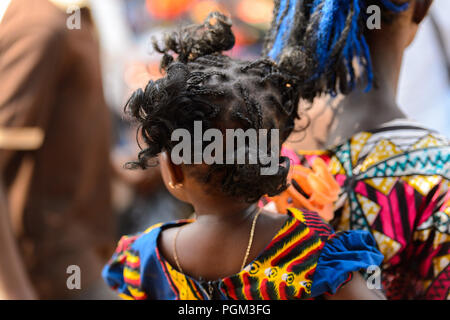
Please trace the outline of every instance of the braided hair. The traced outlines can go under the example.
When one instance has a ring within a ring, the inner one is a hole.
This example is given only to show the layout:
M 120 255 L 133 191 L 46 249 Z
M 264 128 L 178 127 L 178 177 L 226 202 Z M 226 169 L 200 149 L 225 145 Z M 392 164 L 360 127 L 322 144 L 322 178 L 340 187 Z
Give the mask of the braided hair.
M 299 90 L 297 78 L 268 59 L 260 59 L 252 62 L 233 59 L 222 53 L 234 47 L 235 38 L 231 30 L 231 20 L 220 13 L 215 12 L 210 14 L 203 24 L 188 26 L 177 31 L 166 35 L 162 44 L 154 40 L 154 48 L 162 54 L 161 67 L 164 77 L 148 83 L 145 89 L 138 89 L 131 97 L 125 107 L 125 111 L 139 123 L 138 135 L 142 137 L 145 145 L 141 150 L 136 161 L 127 165 L 132 168 L 145 168 L 156 164 L 154 158 L 163 151 L 171 151 L 177 142 L 171 141 L 171 135 L 174 130 L 182 128 L 193 134 L 195 121 L 201 121 L 203 130 L 217 128 L 223 131 L 228 128 L 280 130 L 280 144 L 284 141 L 294 129 L 294 121 L 298 116 Z M 255 164 L 215 164 L 209 165 L 206 173 L 194 165 L 183 165 L 204 183 L 217 190 L 217 186 L 226 195 L 242 198 L 250 203 L 256 201 L 264 195 L 275 195 L 286 189 L 286 180 L 289 169 L 289 160 L 281 156 L 278 171 L 275 175 L 260 175 L 261 170 L 265 165 L 259 162 Z
M 406 0 L 397 1 L 393 0 L 275 0 L 274 13 L 271 28 L 266 37 L 263 55 L 275 61 L 282 67 L 290 69 L 297 69 L 304 88 L 302 97 L 311 100 L 318 95 L 325 93 L 334 96 L 340 93 L 347 94 L 354 90 L 358 79 L 353 63 L 356 59 L 365 75 L 367 82 L 366 92 L 372 88 L 374 81 L 370 52 L 365 36 L 367 15 L 366 14 L 367 8 L 372 5 L 377 5 L 384 11 L 383 18 L 390 20 L 393 15 L 408 9 L 410 3 Z

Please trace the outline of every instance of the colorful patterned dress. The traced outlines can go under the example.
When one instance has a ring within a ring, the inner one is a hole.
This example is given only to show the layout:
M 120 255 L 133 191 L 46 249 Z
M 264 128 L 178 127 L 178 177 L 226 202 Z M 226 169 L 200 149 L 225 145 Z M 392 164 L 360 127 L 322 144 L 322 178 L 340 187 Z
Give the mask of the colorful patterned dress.
M 181 300 L 230 299 L 236 300 L 285 299 L 309 299 L 335 293 L 341 286 L 351 280 L 353 271 L 364 270 L 373 265 L 379 266 L 383 257 L 375 247 L 375 241 L 368 232 L 354 231 L 337 234 L 314 213 L 306 213 L 293 209 L 284 225 L 260 255 L 240 272 L 234 275 L 214 281 L 206 282 L 199 281 L 178 271 L 169 264 L 161 254 L 157 245 L 158 238 L 162 230 L 192 222 L 187 220 L 155 225 L 143 233 L 135 236 L 122 238 L 113 256 L 103 271 L 104 280 L 124 298 L 133 299 Z
M 389 299 L 450 299 L 450 147 L 447 139 L 408 120 L 397 120 L 371 132 L 363 132 L 355 135 L 351 139 L 327 152 L 306 154 L 299 151 L 299 158 L 295 159 L 290 154 L 291 160 L 309 166 L 317 155 L 325 160 L 342 189 L 341 197 L 336 204 L 337 210 L 333 226 L 338 230 L 366 230 L 371 232 L 384 256 L 383 269 L 383 283 Z

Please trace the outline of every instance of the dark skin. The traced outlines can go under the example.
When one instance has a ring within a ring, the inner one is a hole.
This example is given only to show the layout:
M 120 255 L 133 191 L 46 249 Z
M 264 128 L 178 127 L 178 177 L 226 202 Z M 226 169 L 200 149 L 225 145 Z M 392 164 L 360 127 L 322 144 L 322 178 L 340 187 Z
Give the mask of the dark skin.
M 336 116 L 325 140 L 325 147 L 331 147 L 347 139 L 359 132 L 374 129 L 387 122 L 397 119 L 406 117 L 396 102 L 398 83 L 404 52 L 414 39 L 420 24 L 427 15 L 433 0 L 411 0 L 409 9 L 396 15 L 393 21 L 388 23 L 383 22 L 381 29 L 368 31 L 366 37 L 370 50 L 375 78 L 378 86 L 367 93 L 364 93 L 365 83 L 360 83 L 358 88 L 346 97 L 340 97 L 337 105 Z M 296 150 L 302 148 L 302 143 L 294 135 L 289 139 L 291 148 Z
M 408 10 L 399 14 L 391 24 L 384 23 L 381 29 L 368 32 L 367 39 L 370 48 L 374 71 L 378 87 L 366 94 L 361 90 L 356 90 L 349 95 L 337 107 L 343 111 L 339 114 L 335 128 L 329 134 L 326 144 L 331 145 L 339 142 L 336 138 L 341 137 L 345 139 L 361 131 L 373 129 L 387 122 L 400 118 L 406 117 L 396 102 L 397 91 L 399 78 L 404 52 L 414 39 L 420 24 L 426 16 L 433 0 L 412 0 Z
M 166 260 L 174 267 L 176 266 L 173 248 L 174 238 L 179 228 L 181 228 L 176 244 L 177 252 L 180 264 L 184 272 L 194 278 L 211 281 L 235 274 L 239 272 L 247 249 L 253 217 L 258 212 L 257 203 L 249 204 L 242 200 L 223 195 L 219 192 L 213 192 L 195 177 L 191 175 L 189 170 L 185 167 L 173 164 L 167 153 L 163 152 L 159 157 L 160 166 L 164 182 L 169 191 L 179 200 L 190 203 L 194 207 L 197 219 L 193 222 L 182 226 L 165 229 L 162 233 L 159 240 L 159 247 Z M 256 223 L 254 239 L 246 265 L 257 258 L 277 233 L 288 218 L 287 216 L 263 210 Z M 377 292 L 368 289 L 364 280 L 359 274 L 355 272 L 353 280 L 343 287 L 333 296 L 327 296 L 326 299 L 347 300 L 377 300 L 385 298 Z

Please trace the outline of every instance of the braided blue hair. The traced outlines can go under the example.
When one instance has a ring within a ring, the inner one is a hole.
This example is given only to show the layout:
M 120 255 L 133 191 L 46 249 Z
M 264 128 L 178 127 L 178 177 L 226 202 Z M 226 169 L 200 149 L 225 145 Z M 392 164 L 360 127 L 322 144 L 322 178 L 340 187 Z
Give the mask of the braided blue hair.
M 353 61 L 357 61 L 366 75 L 367 79 L 366 92 L 372 88 L 374 79 L 369 48 L 364 35 L 365 21 L 367 17 L 366 10 L 370 4 L 378 4 L 385 10 L 395 13 L 399 13 L 409 8 L 409 3 L 396 4 L 391 0 L 280 0 L 275 2 L 274 17 L 271 29 L 266 39 L 265 54 L 271 59 L 280 64 L 286 64 L 286 60 L 292 59 L 293 48 L 304 52 L 299 56 L 312 55 L 313 63 L 309 60 L 310 66 L 299 66 L 302 71 L 309 71 L 303 80 L 309 82 L 319 82 L 326 83 L 326 92 L 332 95 L 336 95 L 338 91 L 349 92 L 355 88 L 357 79 L 353 65 Z M 336 65 L 339 60 L 341 64 L 338 68 Z

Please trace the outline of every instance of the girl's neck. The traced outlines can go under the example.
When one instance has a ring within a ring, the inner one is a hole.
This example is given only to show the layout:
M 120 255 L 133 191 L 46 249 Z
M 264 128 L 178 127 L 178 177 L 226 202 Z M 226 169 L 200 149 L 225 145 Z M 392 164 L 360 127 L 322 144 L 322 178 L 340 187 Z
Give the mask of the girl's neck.
M 225 204 L 221 206 L 216 203 L 213 207 L 203 203 L 198 205 L 194 205 L 195 212 L 196 216 L 196 224 L 205 224 L 211 227 L 217 224 L 224 226 L 236 226 L 250 220 L 259 210 L 257 204 L 237 203 L 228 203 L 226 206 Z

